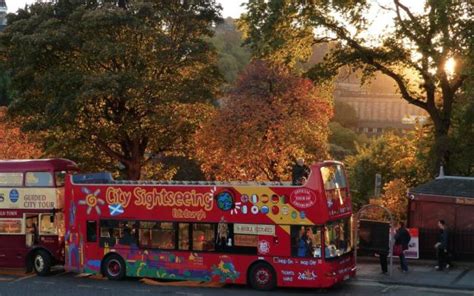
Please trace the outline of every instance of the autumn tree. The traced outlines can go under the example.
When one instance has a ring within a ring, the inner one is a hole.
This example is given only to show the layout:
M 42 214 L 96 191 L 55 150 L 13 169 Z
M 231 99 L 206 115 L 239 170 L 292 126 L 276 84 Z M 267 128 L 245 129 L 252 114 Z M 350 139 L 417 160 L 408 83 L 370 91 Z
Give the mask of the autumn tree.
M 247 67 L 238 79 L 234 88 L 214 116 L 202 128 L 196 138 L 197 157 L 202 161 L 202 169 L 210 178 L 223 179 L 254 180 L 265 180 L 280 181 L 289 179 L 291 165 L 297 156 L 305 156 L 308 162 L 326 159 L 327 152 L 328 121 L 332 114 L 332 107 L 326 90 L 316 88 L 311 81 L 293 75 L 283 66 L 272 66 L 260 61 L 255 61 Z
M 20 128 L 9 121 L 8 120 L 6 114 L 8 110 L 4 107 L 0 107 L 0 159 L 22 159 L 37 158 L 42 155 L 42 151 L 39 147 L 39 143 L 35 141 L 27 134 L 21 132 Z
M 75 1 L 59 0 L 52 3 L 38 3 L 9 16 L 8 25 L 0 38 L 6 65 L 12 74 L 12 87 L 16 93 L 8 111 L 23 123 L 23 128 L 31 131 L 40 130 L 46 131 L 45 143 L 48 153 L 57 156 L 71 157 L 85 167 L 98 166 L 104 169 L 115 169 L 122 166 L 127 178 L 139 180 L 144 169 L 155 170 L 160 167 L 160 160 L 169 155 L 183 155 L 190 149 L 192 135 L 211 107 L 220 79 L 216 64 L 216 53 L 208 40 L 213 34 L 213 25 L 220 20 L 219 15 L 220 7 L 214 0 L 194 1 L 150 1 L 132 0 L 119 2 L 110 0 Z
M 415 11 L 400 0 L 395 0 L 380 9 L 386 14 L 374 20 L 377 7 L 375 1 L 329 0 L 261 1 L 251 0 L 246 4 L 248 11 L 241 19 L 241 27 L 246 37 L 246 42 L 251 48 L 255 57 L 268 59 L 293 66 L 308 59 L 313 45 L 322 42 L 333 42 L 337 44 L 325 57 L 324 61 L 307 70 L 306 75 L 316 81 L 329 77 L 335 76 L 340 68 L 349 65 L 354 69 L 360 69 L 366 78 L 380 72 L 391 78 L 395 83 L 404 100 L 425 110 L 434 124 L 434 148 L 435 164 L 432 170 L 437 169 L 442 162 L 449 169 L 451 154 L 449 133 L 452 127 L 453 106 L 459 99 L 460 91 L 467 77 L 465 58 L 471 54 L 473 49 L 472 38 L 474 34 L 474 1 L 445 0 L 441 1 L 426 0 L 423 11 Z M 378 21 L 383 17 L 393 17 L 393 22 L 376 36 L 370 34 L 369 27 Z M 452 73 L 447 70 L 447 66 L 453 59 L 455 64 Z
M 408 203 L 408 199 L 407 194 L 409 189 L 407 185 L 403 179 L 394 179 L 384 185 L 384 193 L 381 199 L 381 204 L 389 210 L 392 214 L 395 221 L 400 221 L 407 222 Z

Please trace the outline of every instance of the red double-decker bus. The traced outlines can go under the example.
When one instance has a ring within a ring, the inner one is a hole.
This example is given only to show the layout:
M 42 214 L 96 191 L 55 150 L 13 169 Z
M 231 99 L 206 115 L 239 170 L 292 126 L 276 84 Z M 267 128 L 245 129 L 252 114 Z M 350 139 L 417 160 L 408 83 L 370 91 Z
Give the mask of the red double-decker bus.
M 74 162 L 63 159 L 44 159 L 40 160 L 16 160 L 0 161 L 0 267 L 25 267 L 29 270 L 34 269 L 37 273 L 42 275 L 48 273 L 52 265 L 64 263 L 64 215 L 63 211 L 64 199 L 64 180 L 67 173 L 78 169 Z
M 349 187 L 342 162 L 326 161 L 311 166 L 311 174 L 303 187 L 280 183 L 198 182 L 114 181 L 109 174 L 75 175 L 66 179 L 66 263 L 65 270 L 89 273 L 102 273 L 110 279 L 118 280 L 128 276 L 183 280 L 214 281 L 226 283 L 249 284 L 257 289 L 268 290 L 277 286 L 286 287 L 328 287 L 355 276 L 355 268 L 351 221 L 352 213 Z

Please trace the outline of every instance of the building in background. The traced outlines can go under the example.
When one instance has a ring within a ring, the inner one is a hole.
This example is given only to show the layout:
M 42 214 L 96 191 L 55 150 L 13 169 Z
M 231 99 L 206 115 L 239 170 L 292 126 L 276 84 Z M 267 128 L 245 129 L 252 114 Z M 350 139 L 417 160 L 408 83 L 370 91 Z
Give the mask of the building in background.
M 356 132 L 363 133 L 370 136 L 381 135 L 384 131 L 389 130 L 405 131 L 414 129 L 417 123 L 421 124 L 425 123 L 428 117 L 426 112 L 422 109 L 414 105 L 410 104 L 402 98 L 397 87 L 391 78 L 379 72 L 375 73 L 374 77 L 364 85 L 361 86 L 361 79 L 362 73 L 359 71 L 353 72 L 353 68 L 343 67 L 340 70 L 335 82 L 334 95 L 334 100 L 349 105 L 355 110 L 358 120 L 357 125 L 350 127 Z M 330 44 L 318 44 L 313 47 L 313 53 L 308 62 L 302 65 L 303 70 L 308 70 L 317 63 L 322 62 L 325 54 L 334 46 Z
M 417 123 L 423 124 L 427 120 L 426 112 L 422 109 L 405 101 L 392 85 L 393 83 L 388 78 L 384 77 L 380 74 L 367 86 L 360 86 L 360 80 L 352 76 L 337 80 L 334 95 L 334 100 L 348 104 L 355 109 L 358 119 L 358 125 L 352 128 L 357 132 L 369 135 L 379 135 L 388 130 L 393 130 L 404 131 L 413 129 Z

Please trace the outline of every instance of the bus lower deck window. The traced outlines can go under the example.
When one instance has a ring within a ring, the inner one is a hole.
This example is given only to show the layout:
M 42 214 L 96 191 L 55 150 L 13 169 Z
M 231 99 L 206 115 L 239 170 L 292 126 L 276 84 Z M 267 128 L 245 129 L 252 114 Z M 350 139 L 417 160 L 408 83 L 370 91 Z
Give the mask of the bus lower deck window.
M 200 251 L 215 251 L 215 229 L 214 224 L 197 223 L 193 225 L 193 250 Z

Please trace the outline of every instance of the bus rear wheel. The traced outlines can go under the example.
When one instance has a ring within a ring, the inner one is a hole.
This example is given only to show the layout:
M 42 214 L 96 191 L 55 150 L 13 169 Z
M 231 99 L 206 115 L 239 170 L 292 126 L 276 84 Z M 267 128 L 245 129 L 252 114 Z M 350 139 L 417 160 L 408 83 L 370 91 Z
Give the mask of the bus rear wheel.
M 126 273 L 125 266 L 125 264 L 123 260 L 120 256 L 113 254 L 109 256 L 108 256 L 103 263 L 103 272 L 106 277 L 111 280 L 120 280 L 124 278 Z
M 51 264 L 52 260 L 50 255 L 45 251 L 44 250 L 40 250 L 36 252 L 35 253 L 33 257 L 33 267 L 36 273 L 41 276 L 44 276 L 49 274 L 51 268 Z
M 273 290 L 276 286 L 276 275 L 274 270 L 269 264 L 265 263 L 257 263 L 251 268 L 249 276 L 249 281 L 252 287 L 257 290 L 262 290 L 266 291 Z

